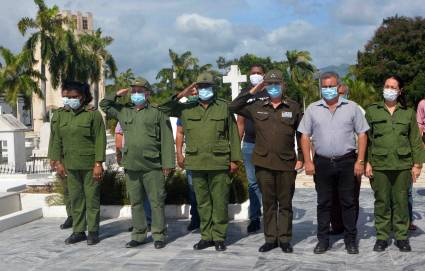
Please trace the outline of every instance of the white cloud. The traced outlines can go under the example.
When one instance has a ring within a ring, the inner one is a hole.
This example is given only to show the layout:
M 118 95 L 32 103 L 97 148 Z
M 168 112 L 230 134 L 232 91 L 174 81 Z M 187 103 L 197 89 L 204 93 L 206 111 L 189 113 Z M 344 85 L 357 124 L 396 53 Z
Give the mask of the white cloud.
M 425 15 L 425 6 L 423 0 L 406 0 L 402 1 L 396 0 L 367 0 L 367 5 L 365 0 L 340 0 L 332 7 L 332 13 L 340 23 L 351 25 L 376 25 L 382 22 L 383 18 L 396 15 L 397 14 L 401 16 L 421 16 Z

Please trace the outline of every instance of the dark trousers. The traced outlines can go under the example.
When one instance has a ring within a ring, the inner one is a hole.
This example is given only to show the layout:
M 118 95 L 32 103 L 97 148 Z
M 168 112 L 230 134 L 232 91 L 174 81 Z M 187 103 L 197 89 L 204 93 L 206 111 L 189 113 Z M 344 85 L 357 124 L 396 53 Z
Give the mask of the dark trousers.
M 316 155 L 314 159 L 315 169 L 315 176 L 314 180 L 317 193 L 317 213 L 318 227 L 317 236 L 320 242 L 329 242 L 329 229 L 333 195 L 334 189 L 337 189 L 341 208 L 342 217 L 345 233 L 344 239 L 347 242 L 355 239 L 357 234 L 356 221 L 356 210 L 354 201 L 355 189 L 354 165 L 355 161 L 355 156 L 340 160 L 332 160 Z
M 336 232 L 343 232 L 344 230 L 344 225 L 342 219 L 342 210 L 341 205 L 339 199 L 338 189 L 335 188 L 333 192 L 331 215 L 330 222 L 332 230 Z M 355 176 L 354 199 L 355 208 L 356 212 L 356 225 L 358 220 L 359 214 L 359 199 L 361 184 L 361 177 Z
M 290 241 L 292 237 L 292 224 L 293 216 L 292 203 L 295 187 L 296 171 L 280 171 L 272 170 L 260 167 L 256 167 L 255 170 L 257 179 L 259 183 L 262 195 L 263 211 L 263 217 L 265 240 L 268 243 L 280 242 L 285 243 Z

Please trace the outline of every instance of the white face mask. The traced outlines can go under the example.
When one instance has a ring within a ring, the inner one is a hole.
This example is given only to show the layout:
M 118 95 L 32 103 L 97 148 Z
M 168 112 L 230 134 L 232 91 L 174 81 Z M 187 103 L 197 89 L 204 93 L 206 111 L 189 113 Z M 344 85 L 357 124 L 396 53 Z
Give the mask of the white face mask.
M 383 92 L 383 96 L 386 101 L 393 102 L 397 99 L 398 95 L 398 91 L 394 89 L 388 88 L 384 88 Z
M 263 76 L 258 74 L 253 74 L 249 76 L 251 84 L 254 86 L 260 84 L 263 80 Z

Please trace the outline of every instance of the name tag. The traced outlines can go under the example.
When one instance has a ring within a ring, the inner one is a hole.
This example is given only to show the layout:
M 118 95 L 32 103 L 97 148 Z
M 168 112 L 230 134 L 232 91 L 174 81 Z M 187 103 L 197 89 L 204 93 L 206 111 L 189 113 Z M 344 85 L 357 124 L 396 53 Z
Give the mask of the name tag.
M 257 111 L 257 114 L 265 114 L 265 115 L 270 113 L 266 112 Z
M 282 112 L 282 117 L 285 118 L 292 118 L 292 112 Z

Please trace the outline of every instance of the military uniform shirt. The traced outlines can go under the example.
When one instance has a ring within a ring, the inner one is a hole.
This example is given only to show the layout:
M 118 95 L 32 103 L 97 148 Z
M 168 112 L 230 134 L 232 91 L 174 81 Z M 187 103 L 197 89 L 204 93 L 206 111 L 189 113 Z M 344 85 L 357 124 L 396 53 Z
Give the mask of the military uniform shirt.
M 285 171 L 294 170 L 296 161 L 295 144 L 295 140 L 296 130 L 301 119 L 301 111 L 300 106 L 296 102 L 286 98 L 283 99 L 281 104 L 275 109 L 272 105 L 269 97 L 257 99 L 250 92 L 240 94 L 231 104 L 230 111 L 239 114 L 253 121 L 256 135 L 256 142 L 252 159 L 253 164 L 269 169 Z M 302 152 L 299 147 L 298 153 L 298 160 L 303 161 L 303 157 Z M 297 134 L 298 146 L 299 146 L 300 134 Z

